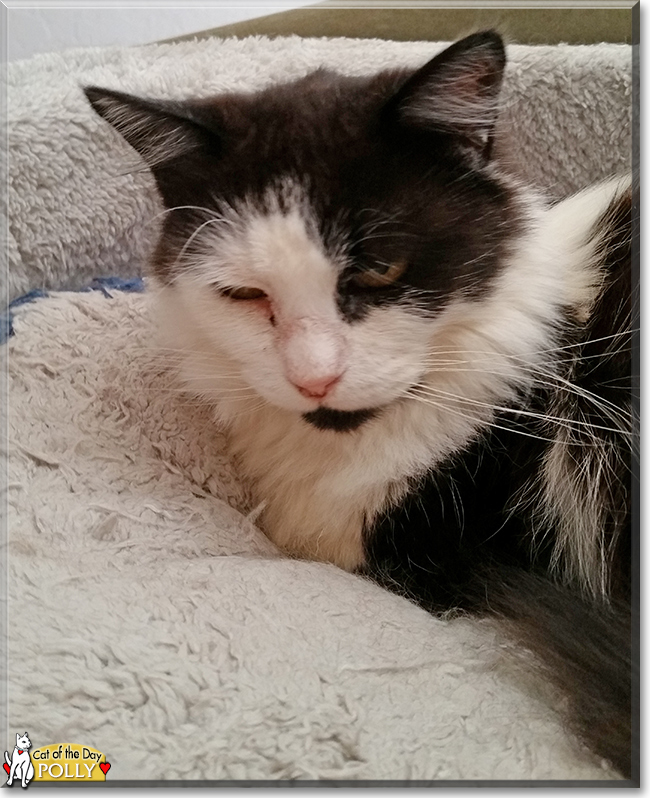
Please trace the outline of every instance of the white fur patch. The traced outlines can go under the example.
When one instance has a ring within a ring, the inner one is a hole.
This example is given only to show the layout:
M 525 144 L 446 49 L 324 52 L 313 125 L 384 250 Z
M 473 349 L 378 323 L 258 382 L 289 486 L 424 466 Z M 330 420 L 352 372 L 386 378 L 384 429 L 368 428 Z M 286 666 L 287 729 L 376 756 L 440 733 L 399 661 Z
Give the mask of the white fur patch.
M 606 507 L 603 498 L 614 485 L 621 454 L 615 442 L 603 440 L 597 429 L 582 427 L 578 434 L 569 424 L 558 431 L 557 440 L 545 458 L 542 484 L 530 486 L 533 492 L 539 493 L 537 504 L 540 538 L 549 527 L 557 530 L 552 565 L 567 583 L 580 584 L 585 591 L 595 597 L 608 596 L 610 584 L 609 563 L 614 540 L 609 543 L 604 540 Z M 629 189 L 632 180 L 628 176 L 609 180 L 588 189 L 555 206 L 549 214 L 549 234 L 565 242 L 574 257 L 567 278 L 575 285 L 581 281 L 586 273 L 591 275 L 591 287 L 584 291 L 584 301 L 575 305 L 581 317 L 586 320 L 602 282 L 594 257 L 601 240 L 591 235 L 594 222 L 600 218 L 616 198 Z M 601 405 L 600 410 L 605 413 L 611 427 L 629 436 L 631 427 L 631 406 L 627 411 Z M 583 441 L 581 462 L 576 462 L 570 450 L 569 444 Z M 583 264 L 593 264 L 593 269 L 586 270 Z

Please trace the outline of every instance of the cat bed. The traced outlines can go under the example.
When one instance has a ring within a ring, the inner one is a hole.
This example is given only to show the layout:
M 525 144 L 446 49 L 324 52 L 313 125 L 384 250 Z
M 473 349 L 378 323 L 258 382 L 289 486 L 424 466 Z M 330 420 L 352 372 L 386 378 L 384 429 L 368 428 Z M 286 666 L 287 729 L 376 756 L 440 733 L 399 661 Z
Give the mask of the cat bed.
M 123 292 L 104 282 L 96 292 L 47 292 L 42 289 L 85 286 L 95 276 L 131 277 L 140 271 L 156 235 L 158 204 L 150 177 L 121 139 L 86 107 L 78 86 L 90 83 L 162 97 L 251 88 L 302 74 L 323 64 L 358 74 L 393 65 L 423 63 L 443 44 L 254 38 L 61 53 L 9 65 L 10 205 L 9 297 L 36 290 L 30 301 L 13 304 L 13 334 L 3 351 L 9 355 L 8 730 L 27 730 L 35 746 L 74 741 L 102 751 L 112 766 L 107 780 L 260 781 L 396 781 L 601 780 L 619 778 L 563 731 L 553 709 L 556 700 L 514 660 L 498 627 L 467 618 L 435 619 L 405 600 L 332 566 L 287 559 L 255 527 L 256 511 L 227 454 L 226 439 L 206 407 L 180 394 L 153 340 L 147 293 Z M 512 168 L 559 196 L 628 165 L 630 147 L 630 49 L 617 44 L 588 47 L 513 47 L 499 146 L 505 151 L 514 116 L 519 144 Z
M 148 294 L 109 291 L 62 292 L 16 307 L 9 349 L 10 410 L 9 415 L 9 730 L 27 728 L 34 745 L 75 741 L 102 751 L 112 766 L 109 780 L 370 780 L 609 779 L 617 777 L 564 734 L 546 696 L 535 696 L 535 687 L 509 659 L 504 639 L 489 625 L 471 619 L 440 620 L 369 582 L 328 565 L 285 559 L 254 525 L 255 512 L 225 451 L 225 441 L 208 408 L 178 394 L 164 363 L 153 354 Z

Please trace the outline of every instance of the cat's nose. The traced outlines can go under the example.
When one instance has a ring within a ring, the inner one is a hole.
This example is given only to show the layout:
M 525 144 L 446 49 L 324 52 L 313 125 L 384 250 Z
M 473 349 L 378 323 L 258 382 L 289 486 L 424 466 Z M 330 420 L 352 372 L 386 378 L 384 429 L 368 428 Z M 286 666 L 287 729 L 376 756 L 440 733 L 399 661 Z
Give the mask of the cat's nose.
M 294 384 L 300 393 L 307 398 L 320 399 L 324 398 L 334 387 L 340 381 L 342 374 L 333 376 L 329 375 L 316 379 L 310 379 L 294 381 Z

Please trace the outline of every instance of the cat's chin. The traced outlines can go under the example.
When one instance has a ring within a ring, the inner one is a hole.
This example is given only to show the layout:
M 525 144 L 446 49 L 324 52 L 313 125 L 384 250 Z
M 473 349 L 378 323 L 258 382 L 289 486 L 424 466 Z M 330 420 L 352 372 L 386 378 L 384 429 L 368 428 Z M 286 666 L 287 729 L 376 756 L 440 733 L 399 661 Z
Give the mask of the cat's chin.
M 349 411 L 337 410 L 325 407 L 319 407 L 318 409 L 301 415 L 305 421 L 316 428 L 322 430 L 331 430 L 341 432 L 346 432 L 356 430 L 367 421 L 375 417 L 379 412 L 379 408 L 374 408 Z

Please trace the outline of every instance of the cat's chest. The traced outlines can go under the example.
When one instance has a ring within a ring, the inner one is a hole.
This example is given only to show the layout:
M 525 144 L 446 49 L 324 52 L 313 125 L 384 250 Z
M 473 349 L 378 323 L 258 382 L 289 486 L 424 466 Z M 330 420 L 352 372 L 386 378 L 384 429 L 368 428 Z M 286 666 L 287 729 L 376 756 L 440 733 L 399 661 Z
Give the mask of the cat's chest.
M 397 408 L 364 426 L 361 430 L 350 433 L 317 430 L 298 417 L 283 414 L 274 409 L 262 410 L 245 424 L 235 425 L 231 431 L 231 447 L 247 479 L 251 482 L 256 500 L 265 504 L 259 521 L 266 533 L 283 550 L 300 557 L 332 562 L 350 571 L 364 562 L 364 530 L 379 513 L 398 502 L 408 491 L 410 478 L 418 476 L 444 457 L 452 446 L 451 438 L 440 434 L 440 420 L 416 407 Z M 468 428 L 457 434 L 466 437 Z

